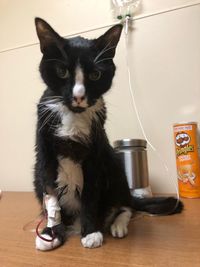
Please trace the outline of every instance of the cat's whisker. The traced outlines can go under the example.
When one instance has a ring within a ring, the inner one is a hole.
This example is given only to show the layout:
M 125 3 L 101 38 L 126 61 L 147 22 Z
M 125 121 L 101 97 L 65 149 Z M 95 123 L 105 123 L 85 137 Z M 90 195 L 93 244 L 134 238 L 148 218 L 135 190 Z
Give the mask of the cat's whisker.
M 46 104 L 43 104 L 38 107 L 38 108 L 40 112 L 42 112 L 49 109 Z
M 47 114 L 49 113 L 47 112 L 51 112 L 51 109 L 46 105 L 50 105 L 55 103 L 46 103 L 39 106 L 39 120 L 40 120 Z M 62 103 L 59 101 L 54 104 L 57 104 Z M 54 111 L 56 110 L 52 111 L 52 112 L 56 112 Z
M 47 104 L 46 104 L 39 106 L 39 110 L 42 114 L 45 110 L 46 111 L 50 110 L 48 106 L 49 105 L 53 103 L 49 103 Z
M 47 117 L 42 124 L 38 130 L 40 132 L 44 126 L 45 126 L 49 119 L 51 115 L 51 114 L 48 116 Z
M 54 112 L 49 109 L 50 108 L 44 107 L 42 107 L 39 115 L 39 121 L 50 112 L 50 113 L 52 112 Z
M 57 128 L 56 125 L 55 126 L 53 122 L 55 119 L 57 114 L 56 113 L 52 114 L 51 118 L 49 120 L 52 119 L 52 122 L 50 124 L 48 129 L 48 131 L 52 129 L 54 130 Z M 52 118 L 53 118 L 53 119 Z
M 99 110 L 98 113 L 100 117 L 104 120 L 105 120 L 105 110 L 103 109 L 104 110 Z
M 48 114 L 49 110 L 47 108 L 46 110 L 42 110 L 39 116 L 39 121 L 46 115 Z
M 58 96 L 54 96 L 52 97 L 48 97 L 42 98 L 42 101 L 41 101 L 36 105 L 40 106 L 53 102 L 59 101 L 63 100 L 63 97 Z
M 94 60 L 94 62 L 103 54 L 101 53 L 105 53 L 104 52 L 111 43 L 111 41 L 109 42 L 108 43 L 99 53 Z
M 50 105 L 59 104 L 63 102 L 61 101 L 56 98 L 57 99 L 52 99 L 42 102 L 38 103 L 40 104 L 39 107 L 40 112 L 39 121 L 45 116 L 47 117 L 45 119 L 39 130 L 40 132 L 44 126 L 53 118 L 52 122 L 49 129 L 56 129 L 56 125 L 55 127 L 54 123 L 57 118 L 58 121 L 59 117 L 59 112 L 55 110 L 53 110 L 48 106 Z
M 117 46 L 112 46 L 110 47 L 104 51 L 100 54 L 98 54 L 100 55 L 96 57 L 94 61 L 95 64 L 99 58 L 105 53 L 110 50 L 116 47 Z
M 44 105 L 44 106 L 49 104 L 61 102 L 60 100 L 62 99 L 54 98 L 56 99 L 52 99 L 40 102 L 38 105 L 40 106 Z
M 52 112 L 51 110 L 50 113 L 44 121 L 40 128 L 39 129 L 39 133 L 44 127 L 50 120 L 54 114 L 53 110 Z
M 112 60 L 112 58 L 105 58 L 101 60 L 100 60 L 94 63 L 98 64 L 103 61 L 110 60 Z
M 41 103 L 45 103 L 46 101 L 50 101 L 61 100 L 64 98 L 62 97 L 49 97 L 47 98 L 43 98 L 42 101 L 38 102 Z
M 98 111 L 97 118 L 98 118 L 97 121 L 99 121 L 99 117 L 101 119 L 103 119 L 103 117 L 101 113 L 99 112 Z
M 59 112 L 56 112 L 54 117 L 50 126 L 50 129 L 55 129 L 53 130 L 57 129 L 58 125 L 57 124 L 59 120 L 60 116 L 59 118 Z M 54 125 L 54 121 L 55 123 L 57 125 Z
M 54 95 L 50 96 L 42 97 L 42 99 L 55 98 L 62 98 L 64 97 L 59 95 L 57 96 L 58 95 Z

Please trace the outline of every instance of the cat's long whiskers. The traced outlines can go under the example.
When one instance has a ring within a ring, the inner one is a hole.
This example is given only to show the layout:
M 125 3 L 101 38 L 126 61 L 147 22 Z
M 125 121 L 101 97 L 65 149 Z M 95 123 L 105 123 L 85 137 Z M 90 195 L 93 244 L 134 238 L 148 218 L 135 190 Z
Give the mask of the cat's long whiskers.
M 97 114 L 97 117 L 99 114 L 99 116 L 104 122 L 105 118 L 105 110 L 103 109 L 104 110 L 99 110 Z
M 97 64 L 103 61 L 110 60 L 114 59 L 112 58 L 105 58 L 100 60 L 94 63 L 96 63 Z
M 52 112 L 51 110 L 49 116 L 47 116 L 47 117 L 44 121 L 40 128 L 39 127 L 39 132 L 43 129 L 46 124 L 47 124 L 54 114 L 53 110 Z
M 42 110 L 39 116 L 39 121 L 46 115 L 48 114 L 49 110 L 50 109 L 46 109 Z
M 56 125 L 55 126 L 53 122 L 57 116 L 57 115 L 58 114 L 54 113 L 51 118 L 53 118 L 52 121 L 49 126 L 48 131 L 53 130 L 51 129 L 55 130 L 57 128 Z
M 57 101 L 46 101 L 42 103 L 42 102 L 38 104 L 39 108 L 39 113 L 40 117 L 39 119 L 40 121 L 42 117 L 43 118 L 50 110 L 48 106 L 50 103 L 50 105 L 53 104 L 58 104 L 63 102 L 59 101 L 55 100 Z
M 47 97 L 43 97 L 41 102 L 39 103 L 43 103 L 47 98 L 47 102 L 49 100 L 53 100 L 58 99 L 59 100 L 64 98 L 61 96 L 45 96 Z
M 52 111 L 46 118 L 43 122 L 38 131 L 40 132 L 46 124 L 50 118 L 52 114 Z
M 39 106 L 38 110 L 40 113 L 40 114 L 46 111 L 46 110 L 50 110 L 49 109 L 46 105 L 43 105 Z
M 109 47 L 109 48 L 105 50 L 101 53 L 95 58 L 94 63 L 96 63 L 96 62 L 103 54 L 112 49 L 116 47 L 117 46 L 113 46 Z
M 94 62 L 100 57 L 111 43 L 111 41 L 109 42 L 108 43 L 99 53 L 94 60 Z
M 60 113 L 56 112 L 54 117 L 50 126 L 50 129 L 55 129 L 53 130 L 57 129 L 57 125 L 58 126 L 57 124 L 59 119 L 59 114 Z M 54 125 L 54 121 L 55 123 L 56 125 Z
M 50 96 L 42 97 L 42 99 L 56 98 L 64 98 L 62 96 L 58 96 L 52 95 L 54 96 Z
M 97 115 L 98 119 L 97 119 L 99 122 L 99 118 L 103 120 L 103 117 L 101 113 L 99 111 Z
M 43 115 L 43 113 L 50 111 L 49 107 L 46 105 L 52 104 L 54 103 L 45 103 L 47 104 L 42 104 L 40 105 L 38 110 L 39 110 L 40 115 Z
M 59 100 L 62 100 L 62 98 L 59 99 L 57 98 L 53 99 L 51 99 L 44 101 L 41 102 L 37 105 L 40 106 L 44 105 L 44 106 L 48 104 L 59 102 L 62 102 Z
M 43 102 L 44 103 L 40 102 L 39 108 L 41 113 L 40 112 L 41 118 L 40 116 L 39 120 L 45 116 L 47 115 L 47 116 L 44 121 L 39 130 L 40 132 L 44 126 L 53 118 L 53 121 L 52 121 L 50 126 L 49 129 L 54 129 L 57 127 L 53 125 L 55 124 L 54 123 L 57 118 L 58 121 L 59 117 L 59 112 L 55 110 L 52 110 L 49 106 L 49 105 L 51 106 L 55 104 L 60 104 L 63 102 L 57 99 L 52 99 L 48 100 Z M 49 111 L 49 115 L 48 113 Z

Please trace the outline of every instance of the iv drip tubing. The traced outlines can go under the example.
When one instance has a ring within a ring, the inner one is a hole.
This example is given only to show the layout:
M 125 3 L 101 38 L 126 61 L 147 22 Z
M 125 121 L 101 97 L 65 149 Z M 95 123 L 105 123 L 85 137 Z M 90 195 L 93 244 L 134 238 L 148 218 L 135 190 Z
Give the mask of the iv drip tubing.
M 125 33 L 125 37 L 126 49 L 125 53 L 127 69 L 128 79 L 130 95 L 131 95 L 131 101 L 134 112 L 135 111 L 137 119 L 139 123 L 142 133 L 148 144 L 155 153 L 157 157 L 160 161 L 164 167 L 166 172 L 168 173 L 168 177 L 169 176 L 171 181 L 174 186 L 178 201 L 180 198 L 178 188 L 174 178 L 172 178 L 169 172 L 169 169 L 167 165 L 163 159 L 160 154 L 150 141 L 147 136 L 145 132 L 144 128 L 141 121 L 137 106 L 135 99 L 134 92 L 131 79 L 131 75 L 132 75 L 133 78 L 133 74 L 131 74 L 130 67 L 128 53 L 128 31 L 126 30 Z M 126 28 L 127 29 L 128 21 L 127 16 L 125 23 L 127 24 L 125 30 Z M 178 202 L 177 203 L 178 205 Z
M 139 16 L 138 17 L 130 18 L 131 20 L 135 21 L 151 17 L 158 15 L 167 13 L 191 7 L 200 5 L 200 3 L 196 3 L 192 4 L 187 4 L 180 6 L 174 7 L 169 9 L 169 8 L 167 9 L 152 13 L 148 14 Z M 118 21 L 116 21 L 116 22 L 104 25 L 101 25 L 97 27 L 74 33 L 71 33 L 62 37 L 67 38 L 83 34 L 98 30 L 110 27 L 120 22 Z M 9 48 L 4 49 L 0 51 L 0 55 L 1 54 L 12 51 L 30 47 L 34 46 L 39 45 L 39 42 L 33 42 L 35 43 L 30 43 Z

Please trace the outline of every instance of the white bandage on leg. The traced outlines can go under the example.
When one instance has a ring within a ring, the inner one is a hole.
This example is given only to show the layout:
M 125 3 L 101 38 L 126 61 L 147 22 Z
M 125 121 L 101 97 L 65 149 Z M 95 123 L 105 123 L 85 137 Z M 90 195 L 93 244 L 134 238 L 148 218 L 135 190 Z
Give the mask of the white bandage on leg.
M 61 221 L 60 208 L 56 197 L 52 195 L 45 195 L 45 204 L 47 212 L 47 227 L 52 227 L 61 223 Z
M 61 221 L 60 208 L 56 197 L 52 195 L 45 195 L 44 198 L 44 200 L 47 212 L 47 227 L 53 228 L 52 227 L 57 225 L 61 223 Z M 42 237 L 50 240 L 53 238 L 47 234 L 41 234 L 41 237 L 38 236 L 36 238 L 36 249 L 40 250 L 45 251 L 53 249 L 57 247 L 61 244 L 61 241 L 56 237 L 51 241 L 46 241 L 41 238 Z
M 44 240 L 37 236 L 35 241 L 36 249 L 43 251 L 46 251 L 51 250 L 58 247 L 61 243 L 59 239 L 58 241 L 58 238 L 53 239 L 51 242 L 48 242 Z M 41 236 L 47 239 L 51 239 L 51 237 L 49 235 L 45 234 L 41 234 Z

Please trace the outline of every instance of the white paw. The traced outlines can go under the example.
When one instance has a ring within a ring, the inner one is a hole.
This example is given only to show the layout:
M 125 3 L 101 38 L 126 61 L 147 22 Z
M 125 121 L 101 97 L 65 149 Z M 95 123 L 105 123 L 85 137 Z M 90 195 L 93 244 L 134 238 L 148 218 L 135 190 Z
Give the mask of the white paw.
M 122 238 L 126 236 L 128 232 L 128 224 L 131 218 L 132 214 L 132 213 L 130 209 L 131 208 L 123 207 L 123 212 L 119 214 L 116 218 L 114 222 L 111 226 L 110 230 L 113 237 L 115 237 Z
M 111 225 L 111 233 L 113 237 L 123 238 L 124 237 L 128 234 L 128 230 L 127 225 L 126 226 L 123 222 L 117 221 L 115 222 Z
M 103 240 L 103 236 L 101 232 L 96 232 L 89 234 L 81 239 L 81 244 L 82 242 L 83 247 L 88 248 L 94 248 L 102 246 Z
M 36 245 L 36 249 L 43 251 L 51 250 L 59 246 L 61 243 L 58 239 L 58 238 L 53 239 L 51 242 L 48 242 L 44 240 L 37 236 L 36 239 L 35 243 Z M 51 239 L 51 237 L 50 236 L 46 234 L 42 234 L 41 236 L 47 239 Z

